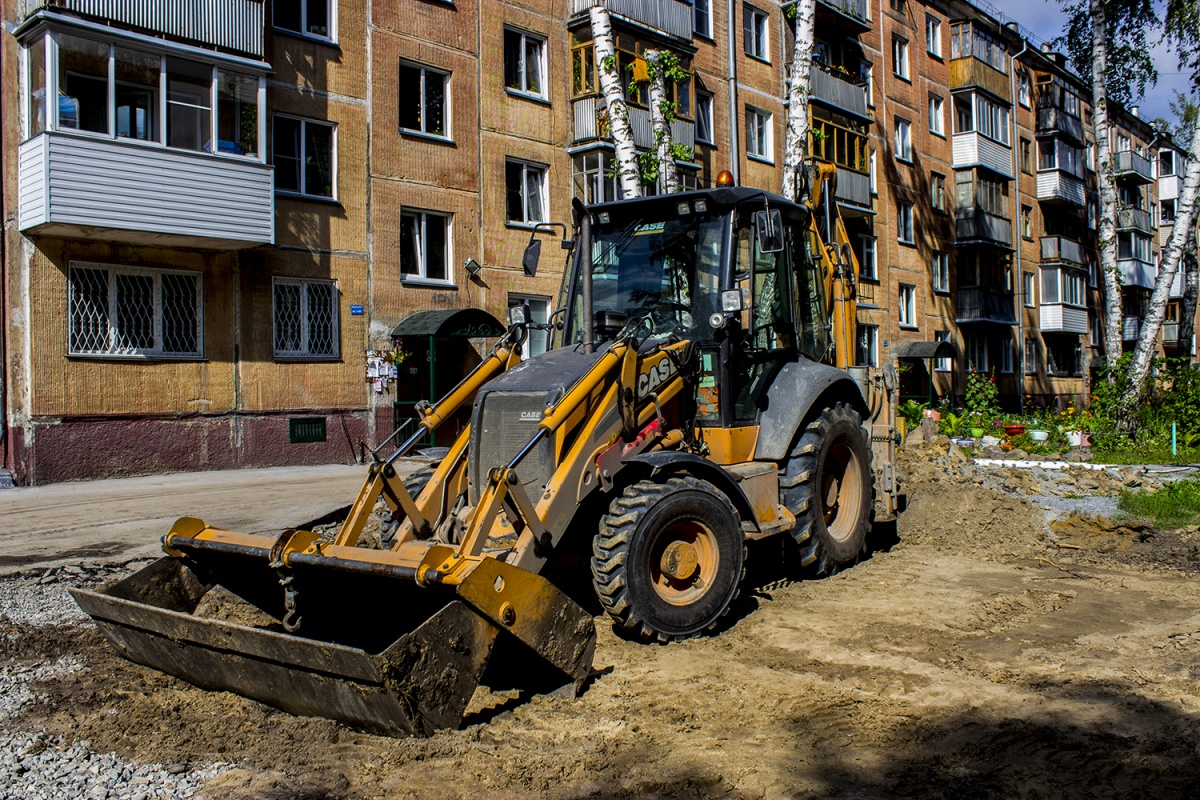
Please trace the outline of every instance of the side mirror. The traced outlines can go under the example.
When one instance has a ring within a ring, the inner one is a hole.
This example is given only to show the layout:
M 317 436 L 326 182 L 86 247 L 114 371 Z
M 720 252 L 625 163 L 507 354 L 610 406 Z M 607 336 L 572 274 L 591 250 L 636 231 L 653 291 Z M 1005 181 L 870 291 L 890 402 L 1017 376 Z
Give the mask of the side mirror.
M 541 244 L 540 240 L 532 237 L 524 252 L 522 263 L 525 276 L 530 277 L 536 276 L 538 264 L 540 258 Z
M 775 253 L 780 252 L 784 249 L 783 238 L 783 230 L 781 214 L 778 210 L 766 210 L 755 212 L 755 226 L 759 252 L 764 253 Z

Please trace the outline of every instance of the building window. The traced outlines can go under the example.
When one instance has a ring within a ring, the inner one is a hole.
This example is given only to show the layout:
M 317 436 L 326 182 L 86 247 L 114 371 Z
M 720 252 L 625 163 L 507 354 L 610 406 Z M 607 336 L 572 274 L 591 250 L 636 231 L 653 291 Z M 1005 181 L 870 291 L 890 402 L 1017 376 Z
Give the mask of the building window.
M 948 357 L 940 357 L 934 360 L 934 369 L 938 372 L 950 372 L 952 368 L 952 359 Z M 935 331 L 935 341 L 940 343 L 943 342 L 952 344 L 951 332 L 947 330 Z
M 747 4 L 743 9 L 744 37 L 744 50 L 746 55 L 764 61 L 769 61 L 768 22 L 768 14 Z
M 877 280 L 876 239 L 872 236 L 859 236 L 859 264 L 860 270 L 859 275 L 860 279 Z
M 1088 170 L 1095 171 L 1095 160 L 1096 148 L 1094 143 L 1088 143 L 1086 146 L 1086 165 Z
M 576 155 L 572 159 L 573 175 L 573 196 L 578 198 L 587 205 L 613 201 L 620 198 L 618 186 L 615 158 L 609 151 L 597 150 Z
M 856 359 L 857 365 L 878 367 L 878 325 L 865 325 L 859 324 Z
M 1022 295 L 1024 307 L 1033 308 L 1035 305 L 1035 277 L 1033 272 L 1023 271 Z
M 931 15 L 927 15 L 926 24 L 926 32 L 927 52 L 931 55 L 940 59 L 943 53 L 941 42 L 941 24 L 939 20 Z
M 333 24 L 336 18 L 334 0 L 277 0 L 274 4 L 273 21 L 274 27 L 312 37 L 333 41 L 335 37 Z
M 933 287 L 936 292 L 948 293 L 950 291 L 948 254 L 943 252 L 934 252 L 932 256 L 932 261 L 931 266 L 933 282 Z
M 908 47 L 908 43 L 905 39 L 894 36 L 892 41 L 893 61 L 893 74 L 905 80 L 909 80 Z
M 870 190 L 873 195 L 877 195 L 878 191 L 877 187 L 876 150 L 872 146 L 869 153 L 869 174 L 868 172 Z
M 987 372 L 989 368 L 988 361 L 987 342 L 986 338 L 980 335 L 966 335 L 965 340 L 968 369 L 974 371 Z
M 506 196 L 506 222 L 513 224 L 533 224 L 546 220 L 545 174 L 546 170 L 544 166 L 508 159 L 505 166 Z
M 703 37 L 711 39 L 712 35 L 711 4 L 711 0 L 692 0 L 693 12 L 693 29 L 694 33 Z
M 946 211 L 945 190 L 945 177 L 937 173 L 931 173 L 930 185 L 931 197 L 931 207 L 936 210 L 941 211 Z
M 943 98 L 933 94 L 929 94 L 929 131 L 939 136 L 945 136 L 944 111 L 944 103 Z
M 1030 337 L 1026 337 L 1024 341 L 1024 373 L 1028 375 L 1038 374 L 1038 356 L 1036 340 Z
M 1159 215 L 1161 224 L 1166 225 L 1173 225 L 1176 214 L 1176 200 L 1171 199 L 1161 200 L 1159 205 L 1160 207 Z
M 1118 132 L 1115 137 L 1115 152 L 1129 152 L 1132 148 L 1132 141 L 1129 136 Z
M 913 217 L 913 207 L 911 203 L 901 201 L 897 203 L 897 237 L 898 241 L 905 244 L 914 244 Z
M 1101 322 L 1099 316 L 1093 316 L 1090 321 L 1090 345 L 1094 348 L 1099 348 L 1102 342 Z
M 999 372 L 1005 374 L 1009 374 L 1013 373 L 1013 344 L 1010 339 L 1006 339 L 1000 342 L 999 355 Z
M 1018 71 L 1017 75 L 1018 79 L 1018 101 L 1021 106 L 1028 108 L 1031 106 L 1031 82 L 1029 74 L 1024 71 Z
M 442 214 L 414 211 L 402 211 L 400 216 L 401 280 L 416 279 L 443 282 L 451 282 L 450 265 L 450 216 Z
M 747 156 L 767 161 L 772 160 L 772 117 L 771 113 L 748 106 L 746 110 L 747 150 Z
M 506 28 L 504 32 L 505 86 L 508 91 L 542 98 L 546 97 L 545 39 L 526 32 Z
M 1097 261 L 1091 255 L 1087 255 L 1087 262 L 1088 285 L 1093 288 L 1097 287 L 1099 282 L 1098 267 Z
M 874 87 L 873 72 L 873 64 L 863 60 L 860 64 L 859 75 L 860 79 L 865 85 L 867 102 L 870 107 L 874 107 L 874 102 L 873 91 Z
M 446 138 L 448 129 L 448 88 L 449 74 L 419 65 L 400 63 L 400 127 L 405 130 Z
M 329 123 L 275 115 L 273 122 L 273 162 L 275 166 L 275 186 L 277 191 L 316 197 L 336 198 L 336 126 Z
M 1087 207 L 1087 225 L 1089 229 L 1095 230 L 1097 225 L 1097 207 L 1095 201 L 1089 201 Z
M 898 304 L 899 318 L 899 323 L 901 327 L 917 327 L 916 316 L 915 287 L 911 285 L 901 284 L 899 288 Z
M 1032 240 L 1032 207 L 1023 205 L 1021 208 L 1021 229 L 1023 238 L 1027 240 Z
M 69 352 L 74 355 L 165 357 L 202 357 L 202 278 L 200 273 L 126 267 L 91 263 L 71 263 L 69 270 Z
M 528 306 L 529 312 L 528 317 L 529 321 L 538 325 L 549 326 L 551 306 L 550 298 L 545 297 L 508 294 L 508 308 L 523 305 Z M 536 328 L 531 326 L 522 351 L 522 361 L 544 353 L 549 349 L 550 331 Z
M 1176 175 L 1175 166 L 1175 152 L 1170 150 L 1162 150 L 1159 155 L 1159 177 L 1166 177 Z
M 912 156 L 911 145 L 911 135 L 910 124 L 906 121 L 900 119 L 896 119 L 894 140 L 896 159 L 907 162 L 911 161 Z
M 713 94 L 698 92 L 696 98 L 696 141 L 712 145 L 715 141 L 713 129 Z
M 907 11 L 907 0 L 889 0 L 891 9 L 905 15 Z
M 338 356 L 338 315 L 337 304 L 338 294 L 335 282 L 324 280 L 306 280 L 276 277 L 273 281 L 274 350 L 276 358 L 299 357 L 331 358 Z
M 1024 138 L 1020 138 L 1020 156 L 1021 170 L 1028 174 L 1032 174 L 1032 158 L 1031 153 L 1032 149 L 1031 140 Z

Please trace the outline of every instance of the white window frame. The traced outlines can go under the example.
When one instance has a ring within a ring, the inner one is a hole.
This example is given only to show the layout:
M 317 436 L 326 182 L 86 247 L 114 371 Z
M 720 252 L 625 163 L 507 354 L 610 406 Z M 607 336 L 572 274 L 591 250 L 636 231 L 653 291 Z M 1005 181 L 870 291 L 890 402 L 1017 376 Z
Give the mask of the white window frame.
M 860 236 L 862 257 L 860 260 L 860 271 L 859 278 L 873 281 L 878 280 L 877 251 L 877 241 L 875 236 L 865 234 Z M 867 268 L 868 258 L 866 257 L 869 253 L 869 271 Z
M 276 188 L 276 193 L 281 195 L 331 201 L 338 201 L 338 179 L 339 175 L 338 154 L 338 123 L 277 113 L 272 115 L 272 164 L 275 159 L 275 120 L 282 118 L 300 122 L 302 125 L 300 139 L 301 151 L 299 155 L 300 169 L 299 174 L 301 190 L 280 189 Z M 307 191 L 306 181 L 307 177 L 305 168 L 307 142 L 306 129 L 309 124 L 324 126 L 331 129 L 331 187 L 332 191 L 331 195 L 313 194 Z
M 526 303 L 530 304 L 530 321 L 542 324 L 548 324 L 554 312 L 552 298 L 539 295 L 509 293 L 507 297 L 507 304 L 509 308 Z M 526 340 L 526 346 L 522 348 L 521 360 L 525 360 L 545 352 L 549 349 L 551 332 L 531 329 Z M 543 320 L 537 320 L 533 310 L 537 307 L 544 308 Z M 534 336 L 543 344 L 539 352 L 533 352 Z
M 1017 74 L 1018 80 L 1018 104 L 1027 109 L 1031 107 L 1031 97 L 1032 93 L 1031 78 L 1029 73 L 1023 70 L 1018 70 Z
M 763 62 L 770 63 L 770 18 L 768 13 L 748 3 L 743 5 L 743 42 L 745 55 Z
M 454 263 L 453 250 L 453 217 L 452 213 L 410 208 L 402 208 L 400 212 L 400 224 L 402 230 L 407 216 L 415 216 L 418 227 L 417 243 L 419 273 L 403 273 L 403 260 L 399 261 L 401 265 L 400 279 L 403 284 L 422 284 L 449 287 L 455 287 L 453 268 Z M 445 270 L 446 278 L 430 278 L 426 240 L 428 227 L 430 218 L 440 219 L 445 227 Z
M 512 95 L 543 100 L 548 100 L 548 64 L 547 60 L 548 40 L 546 36 L 514 27 L 504 26 L 505 34 L 512 33 L 520 36 L 520 55 L 522 84 L 522 88 L 516 88 L 505 85 L 506 92 Z M 539 64 L 542 92 L 536 92 L 528 89 L 530 72 L 527 58 L 528 50 L 527 41 L 534 41 L 539 43 Z M 503 81 L 506 76 L 501 75 Z M 506 36 L 503 42 L 507 42 Z
M 1038 371 L 1038 353 L 1036 341 L 1034 338 L 1026 336 L 1024 341 L 1023 350 L 1023 370 L 1025 375 L 1035 375 Z
M 548 179 L 548 169 L 547 165 L 515 158 L 505 158 L 505 190 L 506 200 L 505 205 L 506 225 L 518 227 L 532 227 L 541 222 L 549 219 L 547 177 Z M 507 218 L 507 168 L 509 164 L 518 164 L 522 166 L 521 190 L 523 219 L 515 220 Z M 528 184 L 528 174 L 531 169 L 536 171 L 540 174 L 539 187 L 539 197 L 542 220 L 531 220 L 527 219 L 528 201 L 526 191 Z
M 401 132 L 407 135 L 416 135 L 447 142 L 452 141 L 452 111 L 451 72 L 412 61 L 401 59 L 399 67 L 420 70 L 419 100 L 421 107 L 421 124 L 425 125 L 426 115 L 426 87 L 429 75 L 442 77 L 444 102 L 443 115 L 443 125 L 445 132 L 440 134 L 421 129 L 410 128 L 400 125 Z
M 746 152 L 748 158 L 768 163 L 773 163 L 773 113 L 748 105 L 747 104 L 745 117 L 746 123 Z
M 693 29 L 693 33 L 708 39 L 713 39 L 712 22 L 712 0 L 692 0 L 693 12 L 692 17 Z M 700 23 L 702 17 L 705 23 Z
M 307 2 L 300 0 L 301 30 L 296 30 L 280 26 L 274 19 L 274 8 L 287 0 L 276 0 L 272 10 L 272 26 L 275 30 L 284 31 L 293 35 L 317 41 L 337 44 L 337 17 L 338 5 L 337 0 L 326 0 L 327 12 L 327 18 L 329 22 L 329 33 L 325 36 L 309 32 L 307 28 Z
M 1167 177 L 1176 175 L 1177 158 L 1174 150 L 1162 150 L 1159 155 L 1159 177 Z M 1168 171 L 1164 171 L 1163 166 L 1164 159 L 1169 159 L 1170 163 Z
M 92 358 L 121 359 L 160 359 L 183 360 L 204 359 L 204 296 L 203 273 L 196 271 L 138 267 L 96 262 L 72 261 L 68 265 L 67 302 L 67 341 L 68 355 Z M 101 271 L 108 273 L 106 349 L 102 350 L 84 350 L 74 348 L 71 333 L 75 312 L 72 273 L 74 269 Z M 153 278 L 152 301 L 154 347 L 124 352 L 116 349 L 116 334 L 120 319 L 120 310 L 117 304 L 117 275 L 148 277 Z M 163 323 L 162 278 L 165 274 L 193 277 L 196 282 L 196 334 L 197 350 L 193 352 L 172 352 L 163 350 Z
M 869 107 L 874 108 L 874 66 L 872 62 L 866 61 L 860 61 L 860 79 L 864 82 L 866 91 L 867 103 Z
M 939 251 L 935 251 L 931 257 L 931 262 L 932 280 L 934 291 L 940 293 L 949 293 L 950 289 L 949 278 L 949 262 L 947 253 Z
M 877 152 L 875 148 L 871 146 L 869 156 L 869 184 L 871 195 L 878 195 L 877 172 Z
M 936 358 L 934 361 L 934 368 L 935 372 L 950 372 L 952 369 L 952 359 L 948 357 L 943 358 Z M 935 331 L 935 342 L 944 342 L 953 345 L 951 331 L 947 330 Z
M 859 339 L 856 345 L 856 355 L 863 366 L 878 366 L 878 325 L 860 324 L 858 327 Z M 866 344 L 864 348 L 864 339 Z
M 901 243 L 911 245 L 915 244 L 913 225 L 913 204 L 906 201 L 898 201 L 897 206 L 897 241 Z
M 696 141 L 708 145 L 715 146 L 715 138 L 713 110 L 714 95 L 708 92 L 696 91 Z M 707 128 L 707 138 L 701 135 L 702 121 Z
M 912 147 L 911 124 L 906 120 L 899 118 L 894 118 L 894 138 L 895 156 L 896 160 L 911 164 L 912 158 Z
M 1034 308 L 1036 304 L 1035 291 L 1035 273 L 1032 271 L 1023 271 L 1023 282 L 1022 286 L 1023 304 L 1024 308 Z
M 926 31 L 927 53 L 932 56 L 939 59 L 943 58 L 943 51 L 941 37 L 941 21 L 935 17 L 927 14 L 926 25 Z
M 898 295 L 898 314 L 900 327 L 917 329 L 915 294 L 916 296 L 916 286 L 908 284 L 900 284 Z
M 892 39 L 893 49 L 893 74 L 905 81 L 910 81 L 910 76 L 908 52 L 908 40 L 898 36 L 893 35 Z
M 273 351 L 275 359 L 336 360 L 340 358 L 340 296 L 336 280 L 298 278 L 275 276 L 272 280 L 272 341 Z M 300 286 L 301 349 L 293 351 L 279 350 L 276 345 L 278 340 L 276 328 L 278 317 L 276 287 L 283 285 Z M 311 332 L 308 325 L 308 286 L 314 284 L 331 285 L 331 341 L 333 353 L 311 353 Z
M 945 138 L 945 118 L 944 109 L 945 107 L 944 98 L 930 92 L 929 97 L 929 131 L 935 135 Z
M 1092 316 L 1089 321 L 1089 338 L 1090 346 L 1094 348 L 1100 348 L 1102 341 L 1101 328 L 1099 316 Z

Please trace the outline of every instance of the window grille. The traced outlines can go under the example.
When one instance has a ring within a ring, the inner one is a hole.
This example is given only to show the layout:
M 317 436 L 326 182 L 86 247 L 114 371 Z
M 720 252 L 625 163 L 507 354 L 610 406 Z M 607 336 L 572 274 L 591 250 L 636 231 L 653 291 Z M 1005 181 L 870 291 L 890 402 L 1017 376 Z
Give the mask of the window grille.
M 199 273 L 162 270 L 87 263 L 70 265 L 69 274 L 69 353 L 76 355 L 167 357 L 200 357 L 202 353 L 202 282 Z
M 331 281 L 309 281 L 286 278 L 276 278 L 273 286 L 274 348 L 276 357 L 336 357 L 338 353 L 337 285 Z

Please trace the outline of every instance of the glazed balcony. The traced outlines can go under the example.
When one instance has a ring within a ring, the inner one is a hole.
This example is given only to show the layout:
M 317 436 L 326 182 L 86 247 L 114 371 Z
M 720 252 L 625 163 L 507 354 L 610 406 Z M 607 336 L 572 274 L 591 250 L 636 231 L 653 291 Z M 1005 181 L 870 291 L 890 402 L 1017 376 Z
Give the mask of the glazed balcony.
M 1011 179 L 1013 167 L 1012 148 L 994 140 L 978 132 L 953 133 L 952 142 L 952 166 L 956 169 L 967 169 L 977 166 L 983 166 L 1001 175 Z
M 1067 263 L 1079 266 L 1086 266 L 1086 260 L 1083 247 L 1080 243 L 1060 236 L 1052 236 L 1040 238 L 1041 256 L 1041 263 Z
M 263 0 L 19 0 L 19 16 L 23 19 L 40 11 L 55 12 L 87 18 L 108 25 L 115 25 L 152 35 L 262 58 L 265 21 Z
M 997 291 L 983 287 L 974 287 L 958 289 L 955 316 L 956 323 L 990 323 L 1006 325 L 1015 325 L 1017 320 L 1014 305 L 1014 296 L 1012 292 Z
M 1086 309 L 1061 304 L 1042 304 L 1039 309 L 1039 329 L 1045 333 L 1084 334 L 1088 333 L 1088 315 Z
M 613 17 L 682 41 L 691 42 L 693 30 L 691 6 L 678 0 L 598 0 Z M 572 19 L 587 17 L 591 7 L 596 4 L 596 0 L 570 0 L 570 15 Z
M 1067 172 L 1055 169 L 1056 170 L 1042 170 L 1037 173 L 1037 199 L 1044 203 L 1063 203 L 1078 207 L 1084 207 L 1086 203 L 1086 193 L 1083 181 Z
M 952 90 L 976 88 L 982 89 L 1010 104 L 1011 104 L 1011 88 L 1008 75 L 975 57 L 950 59 L 950 86 Z
M 1153 289 L 1155 282 L 1157 271 L 1153 263 L 1134 258 L 1120 258 L 1117 263 L 1123 286 L 1128 288 L 1135 287 L 1146 289 Z
M 1040 136 L 1054 136 L 1059 135 L 1068 137 L 1076 143 L 1081 145 L 1085 142 L 1083 124 L 1079 118 L 1055 107 L 1037 108 L 1037 122 L 1036 133 Z
M 1147 184 L 1154 181 L 1154 175 L 1153 166 L 1149 159 L 1133 151 L 1123 151 L 1113 154 L 1114 170 L 1115 177 L 1136 184 Z

